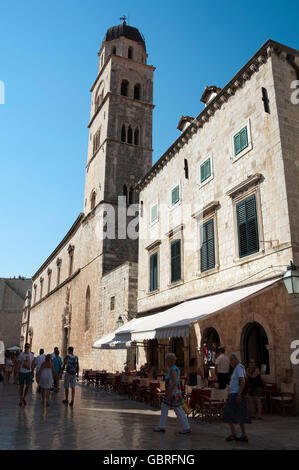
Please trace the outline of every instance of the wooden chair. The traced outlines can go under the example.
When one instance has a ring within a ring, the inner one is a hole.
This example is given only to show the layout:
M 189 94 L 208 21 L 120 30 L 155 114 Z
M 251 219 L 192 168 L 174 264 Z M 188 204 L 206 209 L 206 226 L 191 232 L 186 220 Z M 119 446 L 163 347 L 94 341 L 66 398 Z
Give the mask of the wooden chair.
M 213 418 L 221 418 L 223 413 L 224 408 L 228 395 L 228 389 L 218 389 L 214 388 L 211 392 L 211 397 L 202 396 L 201 400 L 202 412 L 202 419 L 206 419 L 210 421 Z
M 293 383 L 289 384 L 285 383 L 281 383 L 281 391 L 279 395 L 271 397 L 271 403 L 276 410 L 278 410 L 281 415 L 285 416 L 286 414 L 286 409 L 289 408 L 294 408 L 295 404 L 295 387 Z

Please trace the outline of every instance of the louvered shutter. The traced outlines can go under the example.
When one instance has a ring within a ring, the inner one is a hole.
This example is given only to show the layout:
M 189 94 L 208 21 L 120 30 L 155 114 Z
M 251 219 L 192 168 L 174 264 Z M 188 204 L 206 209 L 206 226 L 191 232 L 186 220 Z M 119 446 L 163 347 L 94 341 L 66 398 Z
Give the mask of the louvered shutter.
M 214 230 L 214 222 L 212 218 L 211 220 L 207 222 L 201 226 L 201 270 L 202 272 L 206 271 L 215 267 L 215 253 Z
M 179 185 L 177 185 L 172 191 L 172 205 L 175 205 L 179 200 Z
M 240 133 L 239 133 L 234 136 L 234 152 L 236 156 L 241 150 L 241 146 Z
M 237 205 L 237 222 L 238 226 L 239 246 L 239 253 L 240 257 L 243 257 L 258 251 L 259 249 L 258 230 L 256 209 L 256 205 L 255 196 L 251 196 L 251 197 L 243 201 Z
M 243 150 L 248 146 L 248 142 L 247 127 L 244 127 L 240 132 L 240 138 L 241 150 Z
M 150 291 L 153 291 L 157 289 L 157 253 L 155 253 L 150 256 Z
M 181 240 L 177 240 L 171 243 L 171 282 L 175 282 L 181 279 Z

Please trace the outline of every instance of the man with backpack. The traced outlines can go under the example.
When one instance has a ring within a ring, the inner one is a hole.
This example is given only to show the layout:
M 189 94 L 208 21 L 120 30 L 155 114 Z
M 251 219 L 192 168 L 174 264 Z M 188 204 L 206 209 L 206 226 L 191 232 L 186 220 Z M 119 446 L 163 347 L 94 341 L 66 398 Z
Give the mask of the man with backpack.
M 73 354 L 73 347 L 68 347 L 68 355 L 64 359 L 62 367 L 60 374 L 60 379 L 66 367 L 66 372 L 64 378 L 65 398 L 63 401 L 64 404 L 68 404 L 69 386 L 72 390 L 72 397 L 69 406 L 73 407 L 75 394 L 76 379 L 79 375 L 79 362 L 78 357 Z

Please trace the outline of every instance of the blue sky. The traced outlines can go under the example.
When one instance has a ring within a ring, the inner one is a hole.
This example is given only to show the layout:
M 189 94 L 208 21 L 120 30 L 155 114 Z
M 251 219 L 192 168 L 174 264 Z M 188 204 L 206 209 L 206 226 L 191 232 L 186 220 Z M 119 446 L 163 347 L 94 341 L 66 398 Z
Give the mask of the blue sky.
M 145 37 L 149 56 L 148 63 L 157 67 L 154 80 L 153 161 L 157 160 L 178 136 L 177 123 L 182 114 L 196 116 L 203 107 L 200 98 L 205 86 L 214 84 L 222 88 L 268 38 L 281 42 L 298 49 L 298 0 L 244 2 L 215 0 L 211 2 L 166 0 L 139 1 L 65 0 L 17 0 L 13 2 L 2 0 L 0 15 L 0 80 L 5 83 L 5 104 L 0 106 L 0 154 L 1 162 L 0 185 L 1 224 L 0 231 L 0 277 L 22 275 L 30 277 L 61 240 L 83 208 L 84 180 L 88 138 L 88 124 L 90 109 L 90 87 L 97 75 L 97 54 L 106 31 L 109 27 L 120 23 L 119 17 L 126 13 L 131 25 L 138 27 Z

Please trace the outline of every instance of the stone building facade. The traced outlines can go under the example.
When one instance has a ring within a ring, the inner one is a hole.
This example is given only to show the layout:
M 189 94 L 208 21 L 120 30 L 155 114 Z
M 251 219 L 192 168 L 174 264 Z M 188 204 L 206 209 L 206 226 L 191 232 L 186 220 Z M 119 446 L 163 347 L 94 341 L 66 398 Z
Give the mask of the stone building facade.
M 269 39 L 222 90 L 214 86 L 206 88 L 202 98 L 206 105 L 204 109 L 195 119 L 182 117 L 178 126 L 182 131 L 180 136 L 138 184 L 143 213 L 140 223 L 138 274 L 138 316 L 151 315 L 181 302 L 277 277 L 278 282 L 269 290 L 258 292 L 256 296 L 190 325 L 190 335 L 181 339 L 179 352 L 173 338 L 156 342 L 159 367 L 163 364 L 164 345 L 168 342 L 168 349 L 181 353 L 183 373 L 187 369 L 189 357 L 199 357 L 201 363 L 204 359 L 203 350 L 212 334 L 211 346 L 225 346 L 227 352 L 238 351 L 245 364 L 251 356 L 264 365 L 264 379 L 270 382 L 294 381 L 299 391 L 299 370 L 291 362 L 291 342 L 299 339 L 299 313 L 297 300 L 289 296 L 281 279 L 290 261 L 299 264 L 298 225 L 299 209 L 296 191 L 299 181 L 299 107 L 291 98 L 294 81 L 298 80 L 299 52 Z
M 137 218 L 134 210 L 136 198 L 135 187 L 137 182 L 151 168 L 152 154 L 153 67 L 147 64 L 147 56 L 145 42 L 138 30 L 124 23 L 107 31 L 99 53 L 99 67 L 96 79 L 91 88 L 91 107 L 86 172 L 84 208 L 65 237 L 34 275 L 30 314 L 30 329 L 32 336 L 32 349 L 37 352 L 41 347 L 50 352 L 57 345 L 63 355 L 71 344 L 80 358 L 81 368 L 105 368 L 112 363 L 105 364 L 105 354 L 91 348 L 98 337 L 116 328 L 116 321 L 120 315 L 123 321 L 136 312 L 138 239 L 127 237 L 127 226 Z M 116 309 L 110 311 L 109 304 L 119 285 L 127 286 L 115 293 Z
M 26 294 L 27 291 L 31 289 L 32 282 L 31 279 L 16 279 L 0 278 L 0 340 L 4 341 L 5 347 L 19 346 L 20 342 L 22 323 L 22 316 Z

